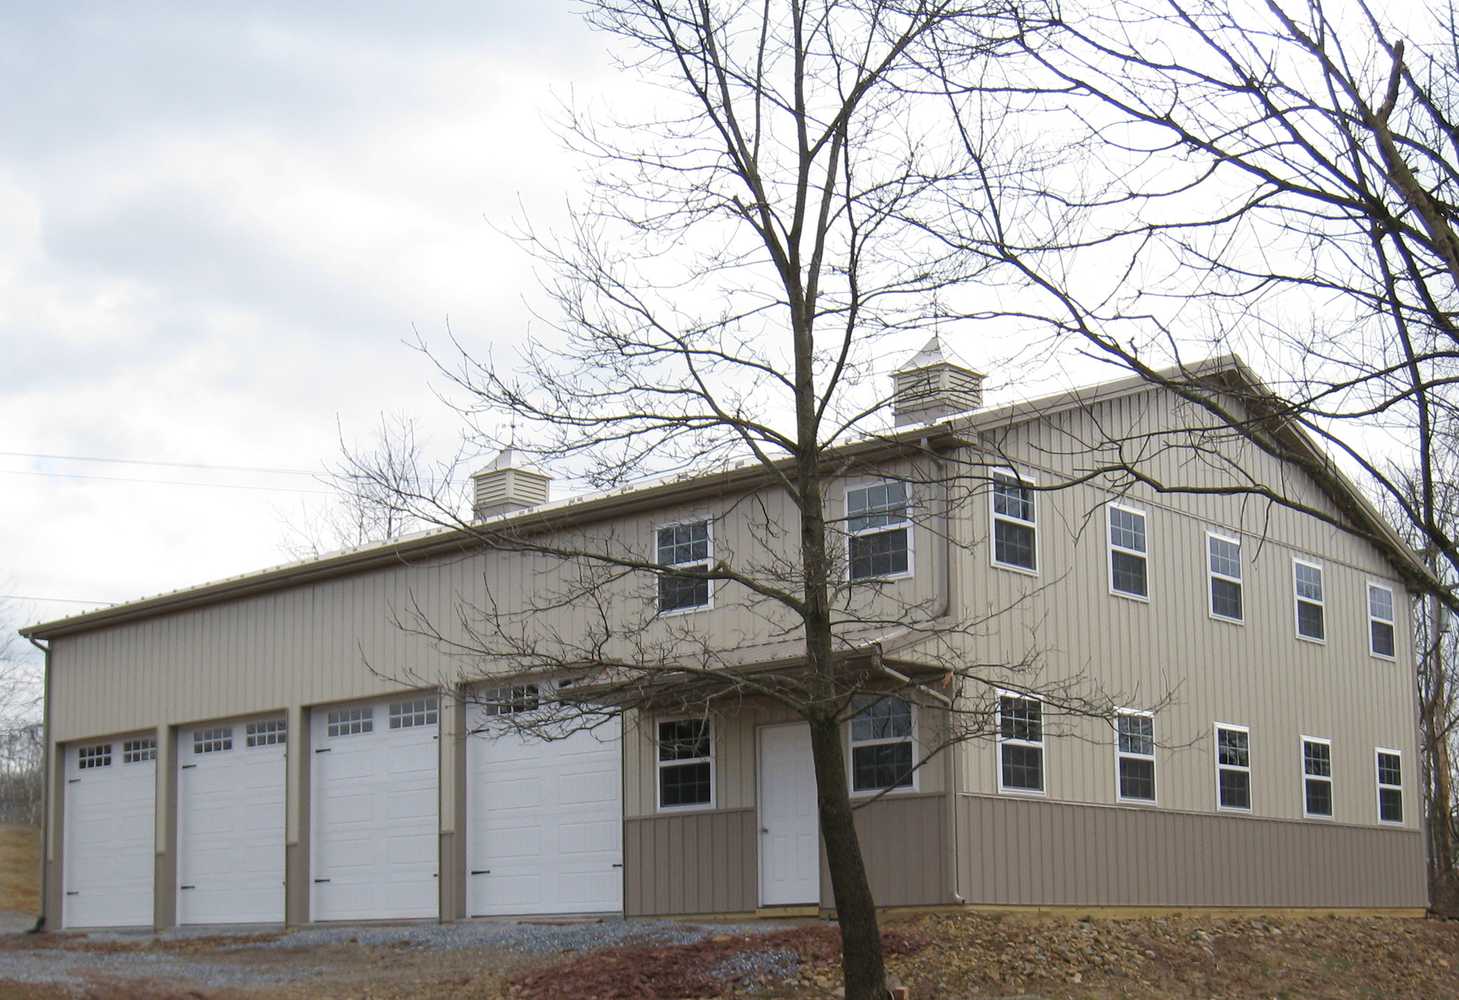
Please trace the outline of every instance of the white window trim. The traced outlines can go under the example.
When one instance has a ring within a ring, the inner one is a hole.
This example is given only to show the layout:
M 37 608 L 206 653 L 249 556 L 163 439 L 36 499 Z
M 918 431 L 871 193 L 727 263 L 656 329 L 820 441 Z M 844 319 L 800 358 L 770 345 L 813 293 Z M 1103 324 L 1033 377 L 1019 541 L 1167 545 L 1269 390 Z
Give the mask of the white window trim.
M 1398 631 L 1396 627 L 1398 608 L 1395 588 L 1389 584 L 1373 579 L 1365 581 L 1364 594 L 1368 636 L 1368 644 L 1371 657 L 1391 662 L 1396 662 L 1398 647 Z M 1393 629 L 1394 641 L 1394 652 L 1390 654 L 1379 653 L 1373 646 L 1372 626 L 1375 622 L 1389 625 Z M 1370 587 L 1386 591 L 1389 595 L 1393 618 L 1388 620 L 1375 617 L 1372 613 Z
M 907 579 L 916 576 L 915 523 L 910 513 L 915 498 L 909 482 L 893 478 L 872 478 L 851 481 L 844 484 L 842 499 L 843 523 L 845 527 L 844 553 L 847 582 L 856 584 Z M 890 525 L 853 532 L 850 527 L 849 493 L 855 490 L 878 486 L 889 482 L 900 482 L 906 487 L 908 512 L 905 516 L 905 528 L 907 540 L 907 570 L 901 573 L 853 578 L 851 574 L 851 538 L 898 530 L 897 526 Z
M 653 549 L 653 560 L 656 565 L 686 566 L 695 564 L 688 563 L 658 564 L 658 532 L 663 529 L 704 523 L 706 527 L 707 543 L 708 547 L 706 565 L 711 569 L 714 565 L 715 542 L 714 519 L 707 514 L 687 516 L 670 521 L 654 524 L 652 529 Z M 706 604 L 666 611 L 658 609 L 658 586 L 659 574 L 655 574 L 654 604 L 657 617 L 673 617 L 713 610 L 716 586 L 713 579 L 707 580 L 708 588 L 708 599 Z
M 1106 509 L 1104 518 L 1106 530 L 1107 570 L 1107 581 L 1109 593 L 1113 596 L 1146 604 L 1150 604 L 1150 545 L 1149 516 L 1147 510 L 1119 501 L 1110 501 L 1105 504 Z M 1141 595 L 1116 589 L 1114 582 L 1114 556 L 1115 552 L 1139 558 L 1145 562 L 1146 595 Z M 1147 551 L 1141 552 L 1114 544 L 1113 531 L 1109 510 L 1118 510 L 1141 517 Z
M 1332 749 L 1331 739 L 1305 735 L 1299 735 L 1299 768 L 1301 779 L 1301 794 L 1302 812 L 1305 819 L 1324 821 L 1332 821 L 1336 815 L 1336 806 L 1334 776 L 1331 772 L 1327 777 L 1308 775 L 1305 770 L 1305 744 L 1310 743 L 1325 745 L 1328 749 L 1329 771 L 1335 770 Z M 1309 813 L 1307 806 L 1306 784 L 1308 780 L 1326 781 L 1328 785 L 1329 799 L 1332 806 L 1331 814 Z
M 1255 799 L 1254 776 L 1250 761 L 1252 746 L 1249 726 L 1218 721 L 1213 724 L 1213 757 L 1215 764 L 1215 799 L 1217 811 L 1239 814 L 1252 814 Z M 1243 771 L 1248 775 L 1248 796 L 1250 804 L 1246 807 L 1227 806 L 1221 802 L 1220 787 L 1220 778 L 1222 770 Z M 1230 730 L 1242 732 L 1247 735 L 1248 764 L 1245 768 L 1233 765 L 1223 765 L 1220 760 L 1219 737 L 1219 730 Z
M 1036 487 L 1037 478 L 1031 474 L 1020 472 L 1012 467 L 992 468 L 988 471 L 989 484 L 988 498 L 989 524 L 988 545 L 991 567 L 1038 578 L 1043 564 L 1041 555 L 1039 521 L 1043 498 L 1036 490 L 1032 493 L 1034 509 L 1032 522 L 997 514 L 993 487 L 996 476 L 1010 477 L 1017 481 Z M 999 519 L 1010 523 L 1030 527 L 1034 532 L 1033 547 L 1035 565 L 1034 569 L 998 561 L 994 527 Z
M 1298 640 L 1319 645 L 1326 645 L 1326 634 L 1331 629 L 1326 612 L 1326 594 L 1327 590 L 1325 568 L 1323 564 L 1294 556 L 1292 560 L 1292 592 L 1294 600 L 1293 611 L 1294 634 Z M 1318 570 L 1321 575 L 1323 600 L 1316 601 L 1298 596 L 1297 585 L 1297 569 L 1299 565 Z M 1322 609 L 1323 621 L 1323 637 L 1319 638 L 1303 635 L 1300 630 L 1299 621 L 1299 605 L 1304 602 L 1317 605 Z
M 901 737 L 856 741 L 851 733 L 854 716 L 846 721 L 847 747 L 847 780 L 851 798 L 866 797 L 877 795 L 892 795 L 914 793 L 920 789 L 920 773 L 919 706 L 911 699 L 899 696 L 889 695 L 903 701 L 909 706 L 911 717 L 911 736 L 913 769 L 911 775 L 912 785 L 895 787 L 888 789 L 868 789 L 857 791 L 854 786 L 854 767 L 853 752 L 855 747 L 908 742 L 907 738 Z M 869 694 L 873 699 L 880 696 Z
M 1000 794 L 1034 797 L 1047 797 L 1049 784 L 1047 736 L 1047 726 L 1042 710 L 1044 703 L 1041 699 L 1022 692 L 999 689 L 996 695 L 995 714 L 995 760 L 997 787 Z M 1041 767 L 1042 789 L 1032 789 L 1005 786 L 1003 779 L 1002 752 L 1004 744 L 1015 746 L 1036 747 L 1041 751 Z M 1001 712 L 1001 700 L 1004 696 L 1036 702 L 1040 705 L 1040 722 L 1041 740 L 1037 742 L 1025 740 L 1006 738 L 1002 735 Z
M 1403 801 L 1404 819 L 1396 821 L 1382 819 L 1382 791 L 1386 789 L 1397 790 L 1403 799 L 1403 784 L 1395 785 L 1383 784 L 1378 781 L 1379 769 L 1379 756 L 1385 754 L 1398 757 L 1400 765 L 1400 780 L 1405 769 L 1402 752 L 1396 749 L 1381 747 L 1375 747 L 1374 756 L 1375 804 L 1377 820 L 1381 825 L 1393 827 L 1403 827 L 1407 825 L 1407 817 L 1408 813 L 1407 802 Z
M 1153 742 L 1154 738 L 1154 715 L 1152 711 L 1127 708 L 1115 708 L 1116 724 L 1114 731 L 1115 767 L 1114 765 L 1116 798 L 1118 802 L 1150 808 L 1158 807 L 1161 787 L 1159 776 L 1159 767 Z M 1134 760 L 1148 760 L 1153 764 L 1154 799 L 1130 798 L 1122 795 L 1120 776 L 1120 761 L 1127 757 Z M 1120 750 L 1118 720 L 1120 716 L 1133 717 L 1144 717 L 1152 719 L 1152 753 L 1148 755 L 1127 752 Z
M 1244 611 L 1246 606 L 1244 572 L 1245 574 L 1244 549 L 1241 539 L 1208 529 L 1205 533 L 1204 557 L 1207 574 L 1207 593 L 1208 615 L 1212 620 L 1237 625 L 1245 625 Z M 1243 559 L 1241 569 L 1244 576 L 1239 579 L 1214 571 L 1211 567 L 1210 542 L 1213 538 L 1236 546 Z M 1220 580 L 1236 584 L 1241 588 L 1241 598 L 1243 614 L 1239 619 L 1216 613 L 1212 585 L 1212 580 Z
M 717 780 L 716 749 L 718 728 L 715 720 L 702 715 L 685 716 L 657 717 L 653 719 L 653 752 L 656 764 L 654 776 L 656 811 L 667 813 L 706 811 L 717 808 Z M 681 721 L 706 722 L 709 727 L 710 800 L 706 803 L 695 803 L 682 805 L 666 806 L 662 803 L 662 789 L 661 772 L 664 767 L 679 766 L 701 762 L 704 758 L 681 759 L 666 761 L 659 758 L 659 736 L 661 724 Z

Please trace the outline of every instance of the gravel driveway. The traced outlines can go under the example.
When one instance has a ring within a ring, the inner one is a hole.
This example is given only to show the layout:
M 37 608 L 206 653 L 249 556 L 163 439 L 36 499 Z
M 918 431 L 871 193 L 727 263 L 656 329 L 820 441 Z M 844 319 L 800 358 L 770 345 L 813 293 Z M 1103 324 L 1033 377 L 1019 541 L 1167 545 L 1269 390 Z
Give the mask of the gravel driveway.
M 446 996 L 470 982 L 473 993 L 490 985 L 478 976 L 515 971 L 551 956 L 629 945 L 688 944 L 716 935 L 764 933 L 784 926 L 765 922 L 742 925 L 608 919 L 573 923 L 464 922 L 446 925 L 423 923 L 396 925 L 320 926 L 287 931 L 189 928 L 160 932 L 105 932 L 29 935 L 12 933 L 0 938 L 0 996 L 98 997 L 116 995 L 226 996 L 259 992 L 272 996 L 433 996 L 432 983 L 438 981 Z

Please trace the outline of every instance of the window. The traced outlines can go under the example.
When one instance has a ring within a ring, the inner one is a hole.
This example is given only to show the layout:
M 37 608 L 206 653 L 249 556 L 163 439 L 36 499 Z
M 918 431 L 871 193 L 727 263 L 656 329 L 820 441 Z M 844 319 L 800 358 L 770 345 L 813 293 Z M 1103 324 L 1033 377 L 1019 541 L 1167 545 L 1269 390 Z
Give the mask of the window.
M 1146 515 L 1142 511 L 1110 503 L 1108 507 L 1108 534 L 1110 589 L 1113 594 L 1148 600 Z
M 895 577 L 911 573 L 911 530 L 908 512 L 908 491 L 905 483 L 890 481 L 875 485 L 846 490 L 849 579 L 856 580 Z
M 436 697 L 424 697 L 402 702 L 390 703 L 388 707 L 389 721 L 389 728 L 393 730 L 438 724 L 438 703 Z
M 1375 656 L 1391 659 L 1395 657 L 1394 596 L 1392 588 L 1370 582 L 1367 587 L 1370 642 L 1370 652 Z
M 1379 748 L 1376 753 L 1378 797 L 1378 814 L 1381 822 L 1392 823 L 1402 823 L 1404 818 L 1403 809 L 1401 754 L 1397 751 Z
M 1117 741 L 1118 796 L 1120 800 L 1152 803 L 1156 801 L 1155 768 L 1155 749 L 1153 728 L 1153 716 L 1147 712 L 1122 711 L 1116 717 Z
M 704 520 L 658 528 L 656 533 L 658 565 L 683 570 L 706 572 L 710 568 L 711 542 L 709 521 Z M 658 608 L 661 613 L 690 610 L 709 606 L 711 598 L 711 581 L 706 578 L 679 576 L 666 573 L 658 576 Z
M 1037 573 L 1036 516 L 1036 500 L 1034 491 L 1026 484 L 1030 481 L 1011 471 L 993 473 L 991 510 L 993 543 L 992 560 L 995 566 Z
M 1040 793 L 1044 792 L 1042 707 L 1040 701 L 1011 693 L 1004 693 L 999 695 L 998 718 L 999 791 L 1031 792 Z
M 157 753 L 157 746 L 155 737 L 146 737 L 137 739 L 124 741 L 122 758 L 124 764 L 138 763 L 155 760 Z
M 523 713 L 536 710 L 540 703 L 538 684 L 528 684 L 495 688 L 482 691 L 480 695 L 484 714 L 488 716 L 498 716 Z
M 230 726 L 193 730 L 193 754 L 205 754 L 232 750 L 233 745 L 233 731 Z
M 1244 621 L 1241 545 L 1238 540 L 1207 533 L 1210 600 L 1210 615 L 1215 618 L 1239 623 Z
M 285 719 L 280 719 L 261 720 L 247 723 L 245 729 L 245 746 L 251 748 L 275 745 L 285 745 L 287 740 L 287 723 Z
M 1251 780 L 1249 746 L 1249 730 L 1244 727 L 1216 724 L 1216 739 L 1218 782 L 1218 808 L 1249 811 L 1251 807 Z
M 327 734 L 331 737 L 336 737 L 369 733 L 373 731 L 373 710 L 370 706 L 329 711 L 327 718 Z
M 112 760 L 112 747 L 110 743 L 91 746 L 83 746 L 78 749 L 78 769 L 83 770 L 111 766 Z
M 1297 634 L 1299 638 L 1321 642 L 1325 640 L 1323 569 L 1320 565 L 1294 560 L 1294 576 Z
M 1333 814 L 1333 801 L 1330 740 L 1305 737 L 1301 740 L 1304 781 L 1304 815 L 1308 817 L 1331 818 Z
M 855 699 L 856 712 L 850 724 L 852 787 L 854 792 L 875 791 L 890 788 L 914 788 L 914 717 L 912 705 L 901 698 L 866 696 Z
M 700 718 L 663 721 L 658 724 L 658 780 L 660 809 L 672 809 L 713 806 L 713 766 L 711 725 L 709 720 Z

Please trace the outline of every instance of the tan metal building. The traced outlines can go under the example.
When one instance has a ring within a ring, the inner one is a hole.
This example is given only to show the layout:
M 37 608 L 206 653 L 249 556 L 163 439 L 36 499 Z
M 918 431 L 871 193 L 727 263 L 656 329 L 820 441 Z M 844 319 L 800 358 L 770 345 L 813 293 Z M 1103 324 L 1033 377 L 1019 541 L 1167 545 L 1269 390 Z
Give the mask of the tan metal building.
M 1422 908 L 1426 902 L 1409 588 L 1424 570 L 1339 475 L 1319 485 L 1237 435 L 1221 434 L 1177 396 L 1131 379 L 1011 407 L 981 408 L 977 376 L 937 357 L 934 344 L 899 380 L 899 429 L 843 449 L 827 513 L 844 535 L 843 652 L 909 681 L 896 697 L 871 698 L 846 725 L 846 753 L 873 890 L 880 905 L 957 904 Z M 676 714 L 645 703 L 592 730 L 547 742 L 494 723 L 541 709 L 557 690 L 537 659 L 491 655 L 484 619 L 516 616 L 571 647 L 601 640 L 624 660 L 710 654 L 723 669 L 793 670 L 801 659 L 785 612 L 731 584 L 620 577 L 584 586 L 580 568 L 487 540 L 513 531 L 640 554 L 650 565 L 771 567 L 795 534 L 796 512 L 755 465 L 549 504 L 545 478 L 505 457 L 478 477 L 479 523 L 221 581 L 24 629 L 47 651 L 46 918 L 50 927 L 380 919 L 601 912 L 631 915 L 741 913 L 782 905 L 834 905 L 819 848 L 806 729 L 786 709 L 747 695 Z M 1304 512 L 1220 489 L 1244 478 L 1296 498 Z M 1249 386 L 1247 371 L 1230 359 L 1209 364 L 1200 376 Z M 1064 709 L 1076 697 L 1118 709 L 1107 719 Z M 1307 446 L 1297 430 L 1278 428 L 1290 447 Z

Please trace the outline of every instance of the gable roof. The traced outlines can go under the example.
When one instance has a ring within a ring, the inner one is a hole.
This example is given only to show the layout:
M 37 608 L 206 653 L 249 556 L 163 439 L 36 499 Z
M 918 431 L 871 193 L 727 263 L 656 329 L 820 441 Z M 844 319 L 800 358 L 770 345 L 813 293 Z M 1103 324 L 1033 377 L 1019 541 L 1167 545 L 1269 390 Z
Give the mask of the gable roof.
M 19 632 L 28 639 L 47 639 L 427 558 L 479 549 L 478 531 L 549 528 L 563 522 L 584 523 L 663 507 L 764 484 L 769 474 L 758 462 L 748 462 L 707 473 L 688 474 L 590 495 L 574 497 L 492 517 L 469 527 L 439 527 L 394 540 L 273 567 L 28 626 Z M 1174 385 L 1189 385 L 1195 393 L 1225 386 L 1247 400 L 1281 401 L 1237 356 L 1224 354 L 1192 365 L 1173 366 L 1153 372 L 1155 380 L 1137 375 L 902 427 L 834 448 L 826 456 L 837 461 L 976 442 L 977 434 L 1159 388 L 1164 380 Z M 1264 421 L 1261 427 L 1297 455 L 1306 457 L 1319 487 L 1353 523 L 1351 527 L 1378 547 L 1406 584 L 1421 590 L 1438 585 L 1426 567 L 1355 485 L 1299 424 L 1289 418 Z

